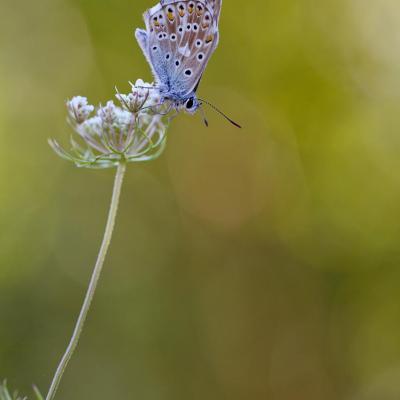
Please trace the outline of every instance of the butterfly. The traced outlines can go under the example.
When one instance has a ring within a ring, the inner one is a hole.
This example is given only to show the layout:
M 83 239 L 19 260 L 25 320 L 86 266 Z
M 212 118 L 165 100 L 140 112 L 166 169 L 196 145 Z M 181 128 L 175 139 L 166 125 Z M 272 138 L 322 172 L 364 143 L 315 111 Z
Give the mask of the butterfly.
M 218 44 L 219 36 L 218 24 L 221 10 L 222 0 L 161 0 L 158 4 L 145 12 L 144 17 L 146 29 L 137 29 L 135 33 L 136 38 L 152 70 L 162 101 L 169 100 L 176 110 L 185 110 L 190 113 L 194 113 L 202 105 L 197 97 L 196 92 L 205 69 Z

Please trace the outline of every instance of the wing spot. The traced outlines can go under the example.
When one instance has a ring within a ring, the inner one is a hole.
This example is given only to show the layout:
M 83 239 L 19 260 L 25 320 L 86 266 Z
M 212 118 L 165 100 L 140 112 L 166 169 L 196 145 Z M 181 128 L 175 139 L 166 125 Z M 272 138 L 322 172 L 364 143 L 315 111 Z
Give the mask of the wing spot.
M 175 15 L 173 10 L 170 6 L 167 11 L 167 17 L 169 21 L 173 22 L 175 18 Z
M 191 24 L 187 24 L 186 29 L 186 31 L 190 31 L 191 29 L 192 24 L 191 26 Z
M 180 66 L 180 62 L 181 61 L 177 60 L 175 62 L 176 67 L 179 67 Z
M 199 53 L 197 57 L 198 61 L 202 61 L 204 58 L 204 54 L 203 53 Z
M 153 19 L 154 23 L 152 24 L 156 27 L 159 27 L 160 25 L 159 21 L 158 23 L 158 18 L 156 15 Z
M 158 49 L 158 47 L 157 46 L 153 46 L 152 50 L 155 51 L 159 50 Z
M 187 76 L 191 76 L 192 74 L 192 70 L 190 69 L 186 69 L 184 72 L 185 75 Z
M 167 53 L 165 57 L 167 61 L 168 59 L 169 61 L 170 57 L 171 57 L 169 53 Z
M 185 14 L 185 7 L 183 3 L 180 3 L 178 7 L 178 12 L 181 17 L 183 17 Z
M 202 24 L 203 31 L 204 30 L 205 30 L 209 28 L 210 26 L 211 21 L 211 17 L 209 13 L 207 12 L 204 16 L 204 17 L 201 24 Z
M 204 10 L 202 5 L 199 3 L 198 2 L 196 9 L 197 7 L 197 13 L 199 16 L 203 14 Z
M 196 31 L 194 32 L 198 31 L 198 24 L 194 23 L 193 26 L 193 31 Z
M 181 34 L 183 32 L 183 28 L 184 27 L 180 26 L 179 25 L 178 30 Z
M 202 46 L 202 40 L 198 39 L 196 42 L 196 47 L 199 48 Z
M 170 35 L 170 40 L 174 42 L 178 39 L 177 38 L 176 33 L 175 35 L 174 33 Z

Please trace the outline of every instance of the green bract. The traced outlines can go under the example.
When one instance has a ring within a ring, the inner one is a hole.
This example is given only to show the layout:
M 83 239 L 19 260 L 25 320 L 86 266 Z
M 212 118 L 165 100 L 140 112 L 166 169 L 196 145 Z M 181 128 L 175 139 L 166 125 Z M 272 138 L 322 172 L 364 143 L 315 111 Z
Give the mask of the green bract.
M 6 381 L 2 382 L 4 383 L 0 383 L 0 400 L 26 400 L 29 398 L 19 396 L 18 392 L 16 392 L 10 393 L 8 389 Z M 35 397 L 36 400 L 43 400 L 42 396 L 36 387 L 34 387 Z

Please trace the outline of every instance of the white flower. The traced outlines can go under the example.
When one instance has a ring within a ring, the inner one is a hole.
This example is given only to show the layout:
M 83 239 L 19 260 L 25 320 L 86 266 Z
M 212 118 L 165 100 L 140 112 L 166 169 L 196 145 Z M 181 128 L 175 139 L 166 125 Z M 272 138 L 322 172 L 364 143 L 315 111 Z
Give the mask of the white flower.
M 116 97 L 120 102 L 124 109 L 133 113 L 148 112 L 151 107 L 155 106 L 160 104 L 160 97 L 157 88 L 151 84 L 147 83 L 140 79 L 135 82 L 135 84 L 131 83 L 131 92 L 128 94 L 122 94 L 117 91 Z
M 113 101 L 108 101 L 106 106 L 98 109 L 97 115 L 105 126 L 106 127 L 102 129 L 112 128 L 118 131 L 122 131 L 131 127 L 135 120 L 134 114 L 117 106 L 114 105 Z
M 116 121 L 117 125 L 122 126 L 127 126 L 131 125 L 134 121 L 134 115 L 128 111 L 124 110 L 119 107 L 117 107 L 116 110 Z
M 80 125 L 77 129 L 78 133 L 82 135 L 83 134 L 87 134 L 93 136 L 93 137 L 101 135 L 103 123 L 101 118 L 97 115 L 93 117 L 88 119 Z
M 114 167 L 122 160 L 128 162 L 137 162 L 150 160 L 159 156 L 165 147 L 168 118 L 161 113 L 154 112 L 150 106 L 159 104 L 158 91 L 153 86 L 138 79 L 132 87 L 132 92 L 127 95 L 116 95 L 122 104 L 122 108 L 115 105 L 112 101 L 108 101 L 105 106 L 97 108 L 95 116 L 89 117 L 94 110 L 93 106 L 89 105 L 85 97 L 78 96 L 67 102 L 67 108 L 70 119 L 74 122 L 72 126 L 82 141 L 76 141 L 71 137 L 71 151 L 66 151 L 54 140 L 49 141 L 56 153 L 66 159 L 74 162 L 78 166 L 90 168 L 103 168 Z
M 89 115 L 94 111 L 94 105 L 89 105 L 86 97 L 78 96 L 74 96 L 71 100 L 67 101 L 67 107 L 68 113 L 71 119 L 75 122 L 79 124 L 83 123 L 84 121 L 88 119 Z
M 136 90 L 139 94 L 139 96 L 144 96 L 142 95 L 147 94 L 146 102 L 145 106 L 147 107 L 159 105 L 161 100 L 161 97 L 157 88 L 152 84 L 147 83 L 140 79 L 138 79 L 133 86 L 132 82 L 131 84 L 133 94 Z
M 107 102 L 106 106 L 102 107 L 98 109 L 97 114 L 101 119 L 104 123 L 111 125 L 114 123 L 117 117 L 117 108 L 114 104 L 112 100 Z

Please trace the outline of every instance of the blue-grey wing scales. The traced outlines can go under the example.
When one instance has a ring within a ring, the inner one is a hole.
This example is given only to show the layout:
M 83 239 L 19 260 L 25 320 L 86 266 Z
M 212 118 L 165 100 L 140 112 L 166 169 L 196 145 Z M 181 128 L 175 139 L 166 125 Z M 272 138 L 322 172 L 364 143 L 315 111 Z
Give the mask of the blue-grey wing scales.
M 183 1 L 169 0 L 164 0 L 144 13 L 144 18 L 147 30 L 136 29 L 136 38 L 146 58 L 150 65 L 155 78 L 156 85 L 160 87 L 160 92 L 166 98 L 179 103 L 185 102 L 194 92 L 211 56 L 216 48 L 219 40 L 218 24 L 222 0 L 187 0 Z

